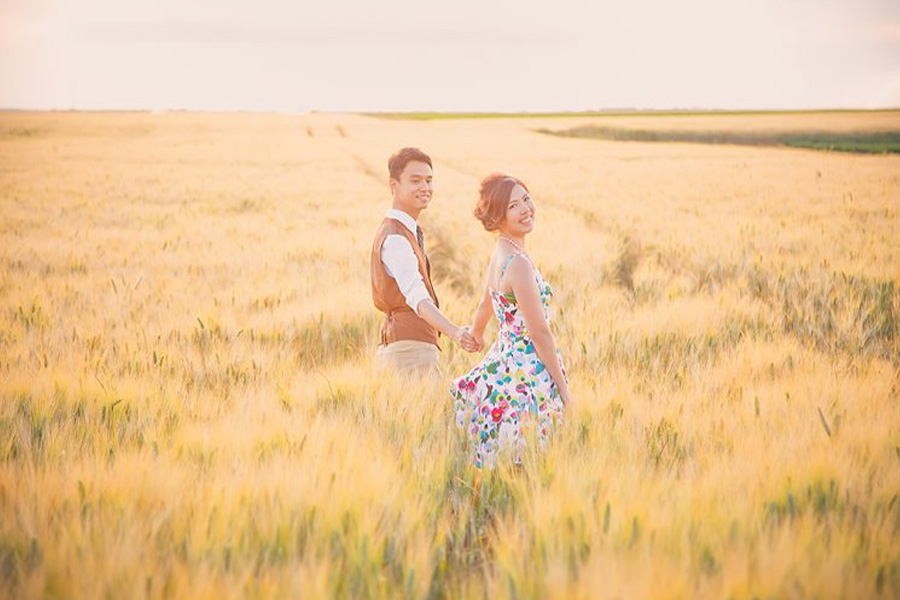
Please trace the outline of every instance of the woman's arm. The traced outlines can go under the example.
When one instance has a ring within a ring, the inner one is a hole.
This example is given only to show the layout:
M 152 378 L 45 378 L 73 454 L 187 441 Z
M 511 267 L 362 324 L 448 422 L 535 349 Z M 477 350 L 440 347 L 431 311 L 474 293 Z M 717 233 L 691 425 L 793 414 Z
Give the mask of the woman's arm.
M 531 336 L 538 356 L 550 374 L 556 384 L 563 402 L 568 404 L 570 398 L 568 386 L 557 356 L 557 349 L 555 340 L 545 316 L 540 294 L 531 264 L 524 257 L 515 257 L 510 263 L 506 273 L 506 278 L 515 295 L 518 307 L 522 314 L 528 331 Z
M 479 344 L 483 347 L 484 343 L 483 337 L 484 331 L 491 316 L 491 301 L 489 289 L 486 287 L 483 295 L 474 313 L 471 329 L 471 334 Z

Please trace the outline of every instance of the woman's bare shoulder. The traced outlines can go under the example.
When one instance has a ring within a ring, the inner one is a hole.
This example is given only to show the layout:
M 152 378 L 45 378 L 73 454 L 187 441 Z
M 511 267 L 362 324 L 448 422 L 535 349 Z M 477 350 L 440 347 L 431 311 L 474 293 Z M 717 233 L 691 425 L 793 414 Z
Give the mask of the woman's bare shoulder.
M 533 266 L 526 256 L 520 253 L 516 253 L 507 259 L 508 264 L 505 270 L 504 280 L 510 283 L 510 285 L 515 285 L 533 279 L 534 275 Z

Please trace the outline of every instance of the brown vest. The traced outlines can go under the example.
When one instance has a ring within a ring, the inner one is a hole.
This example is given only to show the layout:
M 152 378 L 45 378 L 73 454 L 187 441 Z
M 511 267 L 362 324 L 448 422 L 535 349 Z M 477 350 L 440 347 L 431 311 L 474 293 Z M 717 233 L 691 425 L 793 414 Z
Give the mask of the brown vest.
M 435 328 L 417 315 L 408 305 L 395 279 L 387 274 L 385 267 L 381 260 L 381 249 L 386 237 L 390 235 L 402 235 L 408 240 L 417 258 L 419 271 L 427 289 L 436 306 L 439 306 L 430 278 L 430 263 L 424 255 L 415 236 L 404 224 L 395 219 L 385 218 L 377 231 L 373 245 L 371 257 L 371 271 L 372 295 L 376 308 L 387 315 L 381 329 L 381 344 L 385 345 L 400 340 L 413 340 L 431 343 L 437 346 L 439 334 Z

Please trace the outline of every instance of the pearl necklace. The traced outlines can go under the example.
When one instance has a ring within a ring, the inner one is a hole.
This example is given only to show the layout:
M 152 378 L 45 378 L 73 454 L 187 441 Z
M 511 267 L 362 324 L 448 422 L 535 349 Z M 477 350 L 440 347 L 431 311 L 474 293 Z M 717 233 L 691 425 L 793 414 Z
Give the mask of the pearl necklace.
M 509 243 L 521 253 L 526 255 L 525 249 L 523 248 L 518 244 L 512 240 L 503 236 L 499 236 L 499 239 L 503 240 Z

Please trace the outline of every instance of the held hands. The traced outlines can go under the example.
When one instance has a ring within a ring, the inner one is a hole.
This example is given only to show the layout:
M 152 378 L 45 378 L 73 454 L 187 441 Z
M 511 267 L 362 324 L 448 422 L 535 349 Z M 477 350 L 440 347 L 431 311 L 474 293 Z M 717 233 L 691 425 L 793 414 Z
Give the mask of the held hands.
M 480 337 L 476 338 L 472 333 L 469 327 L 459 327 L 454 338 L 461 348 L 470 353 L 480 351 L 484 346 L 483 341 Z

